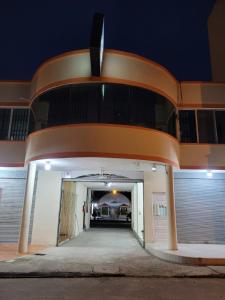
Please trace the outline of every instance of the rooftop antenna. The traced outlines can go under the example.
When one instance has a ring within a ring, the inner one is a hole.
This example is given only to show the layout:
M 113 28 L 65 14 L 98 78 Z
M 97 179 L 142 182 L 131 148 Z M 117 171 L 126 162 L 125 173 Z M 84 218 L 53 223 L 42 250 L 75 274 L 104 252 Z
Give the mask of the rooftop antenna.
M 100 13 L 95 13 L 93 17 L 91 33 L 90 42 L 90 52 L 91 68 L 91 72 L 92 76 L 99 77 L 101 76 L 102 65 L 103 61 L 104 43 L 104 14 Z

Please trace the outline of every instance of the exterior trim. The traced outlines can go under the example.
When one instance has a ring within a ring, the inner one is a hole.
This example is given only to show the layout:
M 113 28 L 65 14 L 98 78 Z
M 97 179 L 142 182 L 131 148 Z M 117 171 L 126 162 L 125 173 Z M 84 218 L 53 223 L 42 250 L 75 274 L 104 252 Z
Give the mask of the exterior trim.
M 211 166 L 207 165 L 201 166 L 191 166 L 181 165 L 180 168 L 180 170 L 185 169 L 201 170 L 225 170 L 225 166 Z
M 0 102 L 0 107 L 3 108 L 14 108 L 18 107 L 23 108 L 21 107 L 28 108 L 30 107 L 30 100 L 28 103 L 28 101 L 26 102 Z
M 97 157 L 116 158 L 136 159 L 160 162 L 171 165 L 179 169 L 179 165 L 170 160 L 165 159 L 161 157 L 132 154 L 114 153 L 94 152 L 54 152 L 52 153 L 47 153 L 40 155 L 32 157 L 32 159 L 25 161 L 25 165 L 32 161 L 43 159 L 59 158 L 80 157 Z
M 22 163 L 0 163 L 0 167 L 24 167 L 25 163 L 24 165 L 24 162 L 20 162 Z
M 31 80 L 0 80 L 0 84 L 3 83 L 17 83 L 26 84 L 30 84 L 31 82 Z
M 224 148 L 225 144 L 225 143 L 223 144 L 219 144 L 215 143 L 211 144 L 207 143 L 180 143 L 181 147 L 182 145 L 193 146 L 209 146 L 213 147 L 218 146 L 223 146 Z
M 207 85 L 218 86 L 222 85 L 223 87 L 225 84 L 225 82 L 220 82 L 204 81 L 181 81 L 182 86 L 184 84 L 191 85 L 189 84 L 197 85 L 201 84 L 202 85 Z
M 214 103 L 210 104 L 212 103 L 206 104 L 200 104 L 184 103 L 186 104 L 178 105 L 177 108 L 179 109 L 183 108 L 185 109 L 190 108 L 188 109 L 204 108 L 214 109 L 219 108 L 225 108 L 225 104 L 216 104 Z
M 176 138 L 169 134 L 165 132 L 150 128 L 143 127 L 139 126 L 125 125 L 117 124 L 113 124 L 95 123 L 83 123 L 79 124 L 74 124 L 62 125 L 54 126 L 46 128 L 30 133 L 26 140 L 27 143 L 31 137 L 41 134 L 41 132 L 45 131 L 56 130 L 59 128 L 66 127 L 85 127 L 89 126 L 102 127 L 111 127 L 116 128 L 114 127 L 121 128 L 125 128 L 142 130 L 147 131 L 152 131 L 165 135 L 166 137 L 171 139 L 177 143 L 179 143 L 179 142 Z

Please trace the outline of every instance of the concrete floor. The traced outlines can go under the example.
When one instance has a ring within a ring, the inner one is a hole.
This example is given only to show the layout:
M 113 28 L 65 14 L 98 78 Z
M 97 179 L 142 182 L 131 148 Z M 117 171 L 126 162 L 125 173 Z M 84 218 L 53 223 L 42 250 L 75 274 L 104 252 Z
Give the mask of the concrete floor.
M 149 249 L 150 252 L 158 257 L 166 260 L 171 262 L 187 264 L 192 265 L 217 265 L 221 266 L 221 265 L 225 266 L 225 245 L 221 244 L 178 244 L 178 250 L 168 250 L 166 244 L 156 244 L 151 245 Z
M 88 276 L 112 276 L 153 277 L 225 277 L 225 267 L 213 266 L 208 267 L 190 266 L 166 262 L 155 257 L 144 250 L 140 245 L 130 229 L 109 228 L 95 228 L 88 231 L 84 232 L 77 238 L 59 247 L 53 247 L 45 250 L 39 251 L 38 255 L 28 255 L 9 262 L 0 262 L 0 277 L 14 277 L 23 276 L 29 277 L 36 276 L 41 277 Z
M 29 279 L 0 279 L 0 300 L 44 300 L 64 300 L 89 300 L 87 299 L 96 300 L 123 300 L 127 299 L 132 300 L 182 300 L 188 300 L 192 299 L 201 300 L 225 300 L 225 279 L 189 279 L 185 278 L 181 279 L 169 278 L 165 279 L 133 278 L 79 278 L 73 279 L 69 278 L 53 279 Z

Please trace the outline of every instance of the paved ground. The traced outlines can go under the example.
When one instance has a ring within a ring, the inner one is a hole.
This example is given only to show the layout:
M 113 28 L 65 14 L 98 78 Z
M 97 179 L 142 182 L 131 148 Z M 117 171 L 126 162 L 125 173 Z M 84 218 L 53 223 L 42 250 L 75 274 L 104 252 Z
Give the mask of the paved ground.
M 45 277 L 52 276 L 122 276 L 145 277 L 225 277 L 225 267 L 218 267 L 214 266 L 208 267 L 187 266 L 178 264 L 174 264 L 163 261 L 149 254 L 143 249 L 135 238 L 131 230 L 127 229 L 112 229 L 108 228 L 106 229 L 96 228 L 83 233 L 77 238 L 67 243 L 60 247 L 54 247 L 38 253 L 41 255 L 30 255 L 16 259 L 15 261 L 4 262 L 0 262 L 0 276 L 4 277 L 11 276 L 36 276 Z
M 188 300 L 192 299 L 197 300 L 225 300 L 225 279 L 219 279 L 160 279 L 138 278 L 78 278 L 42 279 L 0 279 L 0 300 L 63 300 L 89 300 L 87 299 L 96 300 L 116 300 L 114 299 L 122 300 L 126 299 L 133 300 L 152 300 Z
M 14 243 L 0 243 L 0 261 L 8 260 L 16 258 L 18 256 L 24 256 L 23 254 L 19 254 L 18 251 L 18 245 Z M 29 253 L 32 254 L 43 249 L 43 247 L 39 246 L 29 246 Z

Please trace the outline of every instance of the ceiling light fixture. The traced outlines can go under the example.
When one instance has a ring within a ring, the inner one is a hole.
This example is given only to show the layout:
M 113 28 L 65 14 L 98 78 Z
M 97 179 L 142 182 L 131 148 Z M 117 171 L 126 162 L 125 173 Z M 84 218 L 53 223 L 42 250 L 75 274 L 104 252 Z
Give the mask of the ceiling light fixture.
M 155 164 L 152 165 L 152 170 L 153 172 L 157 171 L 157 168 Z
M 44 167 L 46 171 L 49 171 L 51 169 L 51 165 L 50 161 L 46 161 L 45 164 L 45 166 Z
M 208 170 L 206 175 L 207 175 L 208 178 L 212 178 L 213 175 L 211 170 Z

